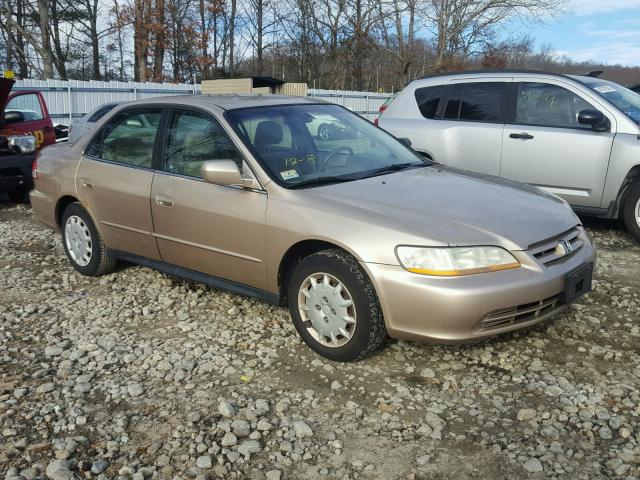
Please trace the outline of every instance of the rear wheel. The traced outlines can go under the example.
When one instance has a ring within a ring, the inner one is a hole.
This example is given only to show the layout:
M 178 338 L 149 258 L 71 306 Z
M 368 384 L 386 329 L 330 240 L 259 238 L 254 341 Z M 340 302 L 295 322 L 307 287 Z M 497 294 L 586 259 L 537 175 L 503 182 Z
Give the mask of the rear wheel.
M 116 260 L 107 255 L 105 245 L 90 216 L 78 203 L 72 203 L 64 211 L 61 225 L 65 252 L 72 266 L 81 273 L 88 276 L 99 276 L 110 272 L 116 267 Z
M 636 240 L 640 241 L 640 182 L 636 182 L 630 187 L 625 199 L 623 207 L 623 218 L 628 231 L 634 236 Z
M 331 249 L 312 254 L 301 261 L 295 268 L 291 275 L 288 287 L 288 305 L 297 331 L 310 348 L 329 359 L 337 361 L 349 361 L 362 358 L 379 348 L 387 336 L 383 316 L 375 290 L 366 273 L 352 256 L 340 249 Z

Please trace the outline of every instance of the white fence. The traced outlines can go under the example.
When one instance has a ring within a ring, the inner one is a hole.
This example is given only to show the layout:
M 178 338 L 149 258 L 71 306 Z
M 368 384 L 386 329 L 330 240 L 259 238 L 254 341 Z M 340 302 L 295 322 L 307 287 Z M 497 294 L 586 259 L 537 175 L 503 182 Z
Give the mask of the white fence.
M 72 80 L 68 81 L 58 80 L 18 80 L 13 90 L 37 90 L 42 92 L 48 107 L 50 115 L 58 122 L 68 123 L 92 110 L 102 104 L 109 102 L 122 102 L 169 95 L 200 94 L 201 90 L 201 85 L 159 83 L 82 81 Z M 344 91 L 309 89 L 308 96 L 344 106 L 372 121 L 376 116 L 378 109 L 391 94 L 381 93 Z

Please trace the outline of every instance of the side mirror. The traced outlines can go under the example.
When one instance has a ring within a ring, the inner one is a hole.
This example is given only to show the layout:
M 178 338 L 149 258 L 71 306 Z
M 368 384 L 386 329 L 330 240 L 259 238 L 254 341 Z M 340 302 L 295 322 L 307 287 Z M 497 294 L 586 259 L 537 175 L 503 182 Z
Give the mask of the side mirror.
M 4 114 L 3 119 L 4 123 L 10 124 L 11 123 L 19 123 L 25 121 L 25 118 L 23 113 L 18 111 L 9 111 Z
M 412 143 L 410 139 L 408 138 L 402 137 L 404 138 L 397 138 L 398 141 L 404 145 L 408 147 L 412 147 Z
M 260 188 L 257 180 L 253 178 L 244 178 L 236 162 L 232 160 L 225 160 L 211 160 L 203 162 L 201 169 L 202 178 L 209 183 L 227 186 L 242 186 L 245 188 L 253 189 Z
M 609 121 L 605 115 L 600 111 L 596 109 L 584 109 L 579 112 L 578 117 L 578 123 L 590 126 L 593 130 L 600 131 L 608 131 L 610 127 Z

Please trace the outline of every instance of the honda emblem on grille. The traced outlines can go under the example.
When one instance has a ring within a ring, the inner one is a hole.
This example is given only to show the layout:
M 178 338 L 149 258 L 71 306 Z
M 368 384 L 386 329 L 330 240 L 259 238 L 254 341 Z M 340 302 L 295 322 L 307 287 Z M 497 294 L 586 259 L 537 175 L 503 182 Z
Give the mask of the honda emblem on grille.
M 573 251 L 573 247 L 569 241 L 563 240 L 557 245 L 556 250 L 556 254 L 560 255 L 561 256 L 565 256 L 571 254 Z

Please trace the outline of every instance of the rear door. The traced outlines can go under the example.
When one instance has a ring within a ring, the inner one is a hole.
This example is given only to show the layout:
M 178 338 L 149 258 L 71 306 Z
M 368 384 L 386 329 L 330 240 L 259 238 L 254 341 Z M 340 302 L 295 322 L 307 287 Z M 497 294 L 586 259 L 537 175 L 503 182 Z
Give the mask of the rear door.
M 32 133 L 35 137 L 38 148 L 55 143 L 56 140 L 55 133 L 46 105 L 42 96 L 39 92 L 17 92 L 9 96 L 4 112 L 16 111 L 21 112 L 25 119 L 23 122 L 15 123 L 8 125 L 5 131 L 9 133 Z
M 580 91 L 569 83 L 561 80 L 546 79 L 538 82 L 521 81 L 514 84 L 515 105 L 512 123 L 507 124 L 504 131 L 501 176 L 534 185 L 561 196 L 574 206 L 600 207 L 607 169 L 615 132 L 615 119 L 602 106 L 583 96 Z M 610 119 L 612 126 L 611 131 L 599 132 L 578 123 L 577 118 L 580 111 L 589 108 L 599 109 Z
M 436 160 L 445 164 L 487 174 L 499 175 L 501 157 L 502 135 L 507 108 L 508 79 L 482 79 L 477 81 L 449 84 L 444 101 L 440 102 L 435 118 L 428 128 L 426 141 L 427 147 L 433 151 Z M 424 107 L 420 107 L 421 111 L 432 111 L 433 106 L 428 103 Z M 416 92 L 416 98 L 420 103 L 419 88 Z
M 95 220 L 108 248 L 158 260 L 160 257 L 154 237 L 150 203 L 151 186 L 153 179 L 153 159 L 163 111 L 161 107 L 135 107 L 117 112 L 95 135 L 86 147 L 76 175 L 76 188 L 81 200 Z

